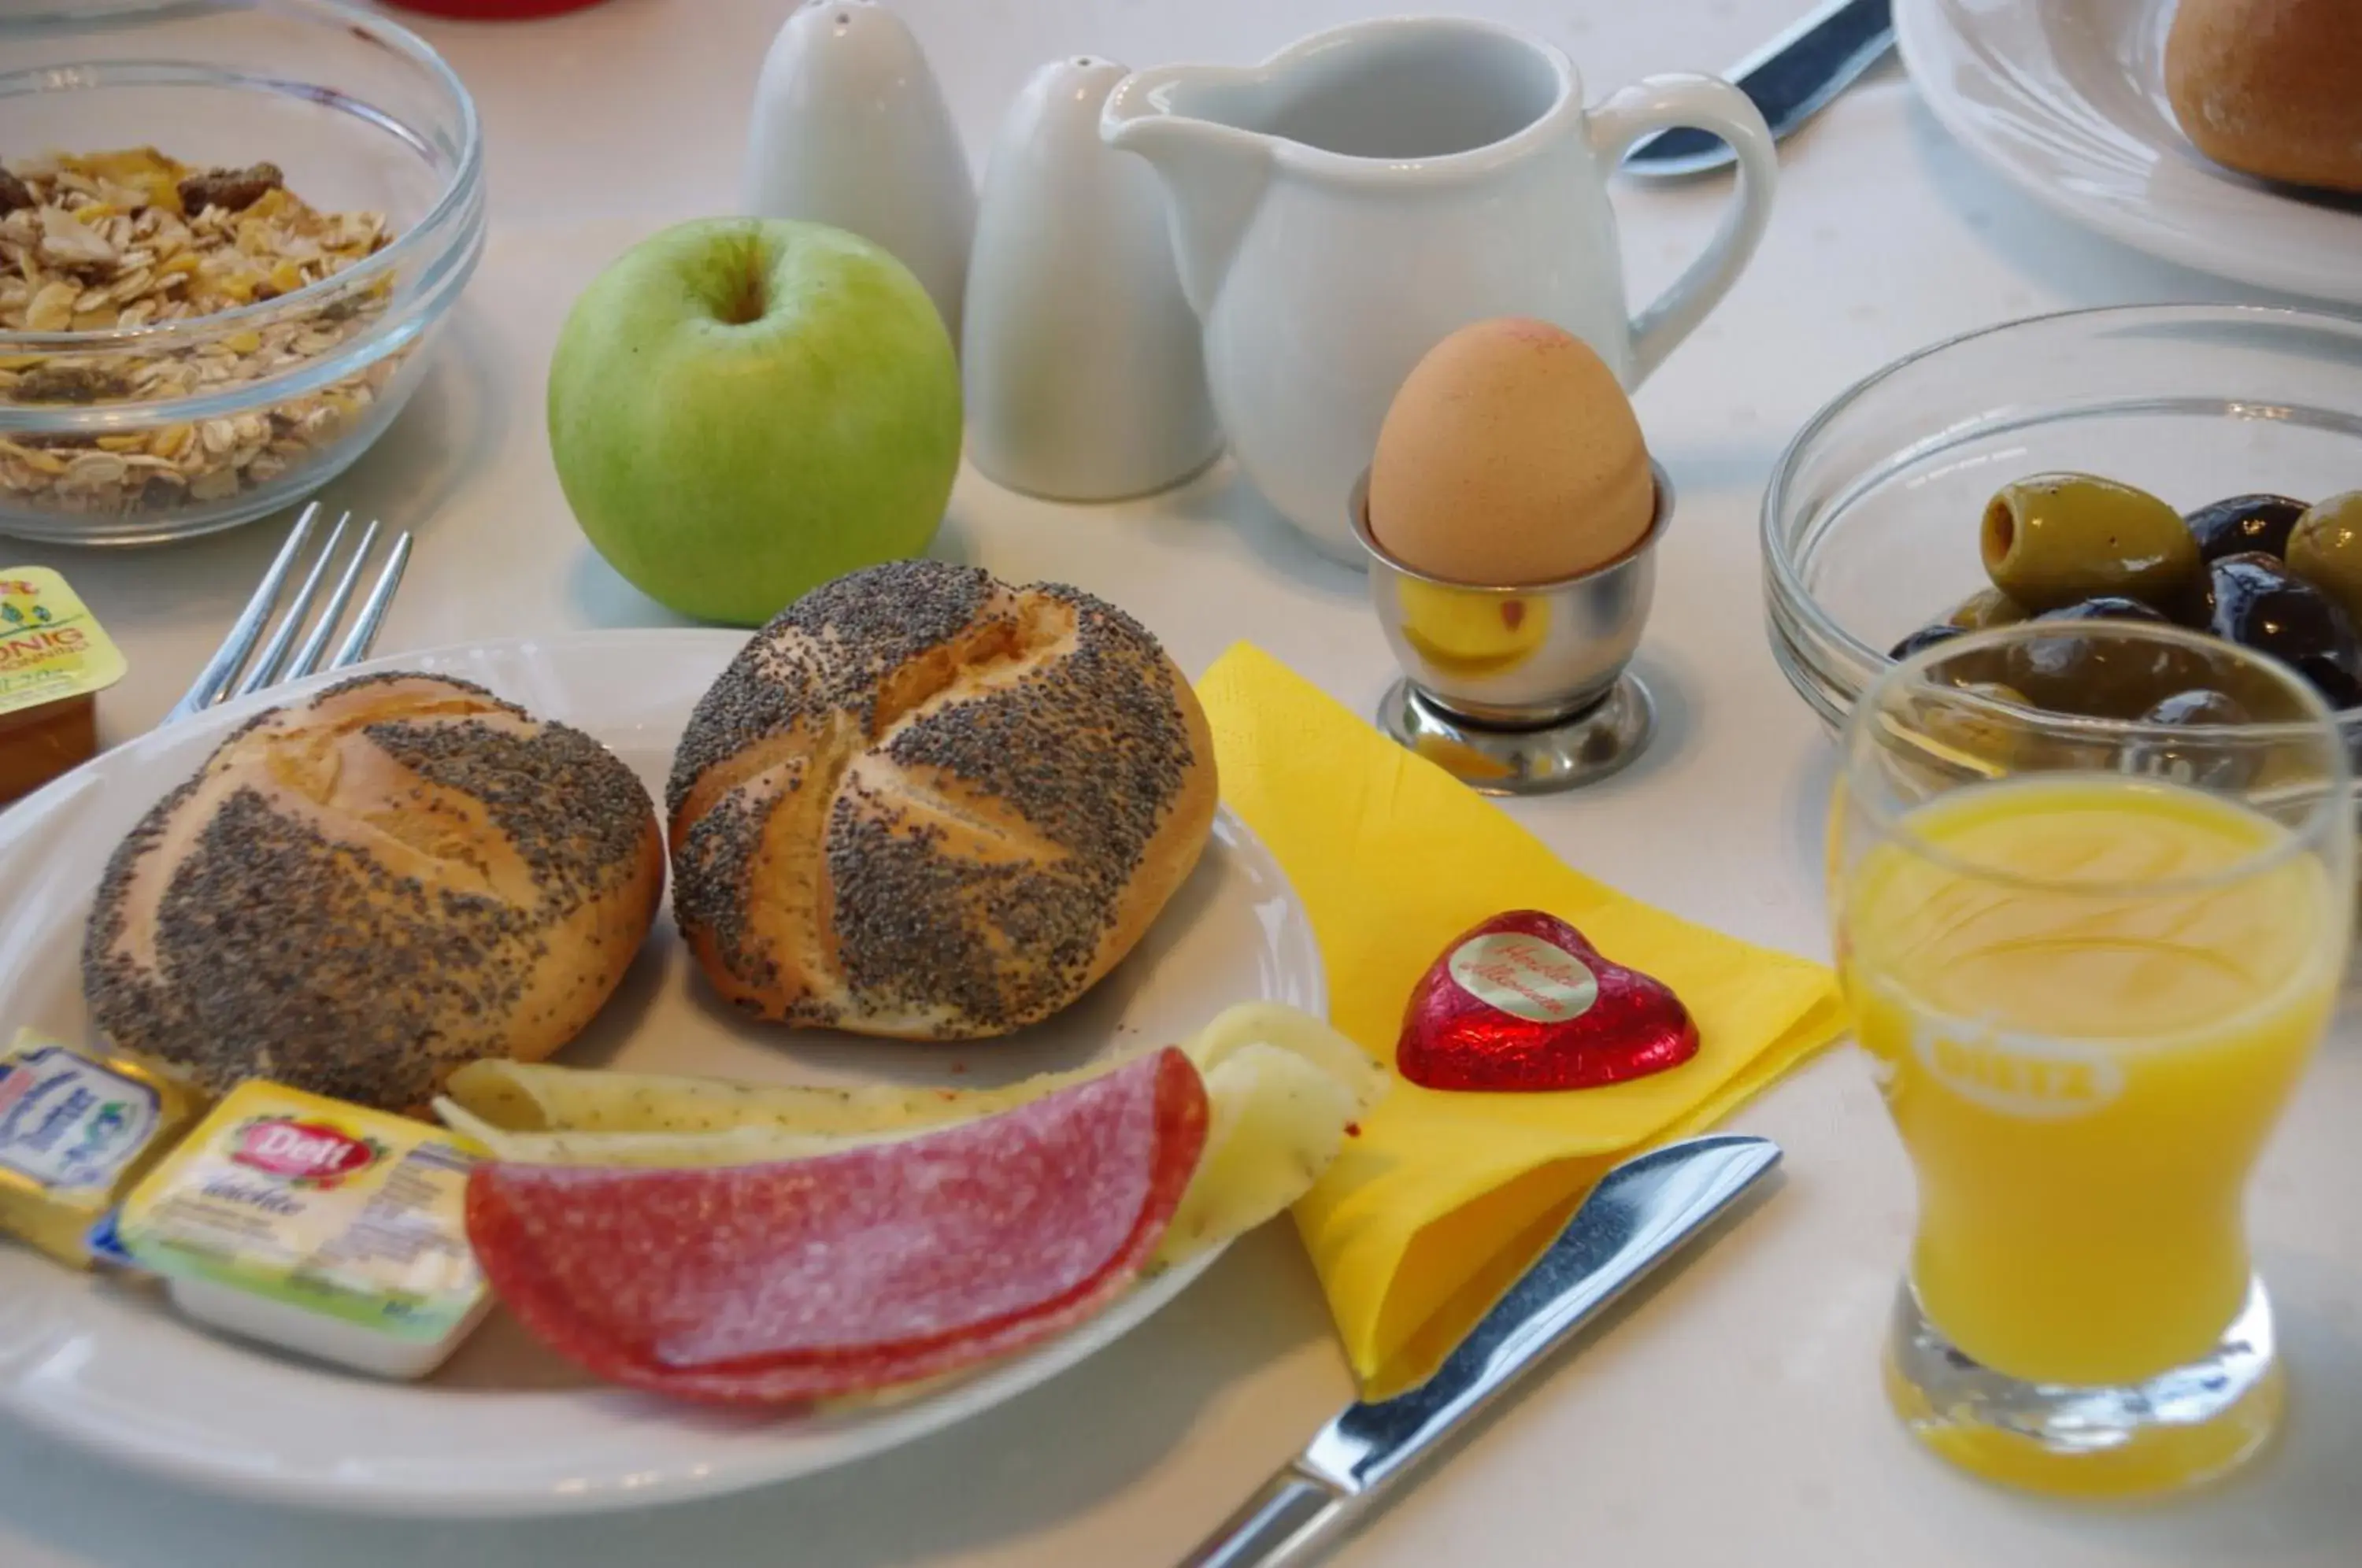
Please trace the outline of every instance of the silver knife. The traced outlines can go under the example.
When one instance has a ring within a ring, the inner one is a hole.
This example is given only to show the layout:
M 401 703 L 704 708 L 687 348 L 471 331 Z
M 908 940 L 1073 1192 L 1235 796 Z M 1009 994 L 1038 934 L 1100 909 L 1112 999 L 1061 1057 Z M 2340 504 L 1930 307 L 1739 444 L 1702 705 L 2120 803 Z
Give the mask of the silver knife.
M 1781 1150 L 1765 1138 L 1718 1133 L 1670 1143 L 1614 1167 L 1595 1186 L 1556 1240 L 1485 1317 L 1429 1381 L 1387 1401 L 1351 1405 L 1183 1562 L 1180 1568 L 1297 1568 L 1334 1544 L 1343 1528 L 1379 1501 L 1401 1474 L 1463 1425 L 1508 1386 L 1706 1225 L 1779 1161 Z
M 1808 119 L 1889 50 L 1894 41 L 1891 0 L 1832 0 L 1729 70 L 1727 75 L 1759 106 L 1776 139 L 1783 138 Z M 1720 168 L 1734 160 L 1727 145 L 1708 131 L 1684 127 L 1663 132 L 1636 146 L 1623 165 L 1633 173 L 1654 176 L 1689 175 Z

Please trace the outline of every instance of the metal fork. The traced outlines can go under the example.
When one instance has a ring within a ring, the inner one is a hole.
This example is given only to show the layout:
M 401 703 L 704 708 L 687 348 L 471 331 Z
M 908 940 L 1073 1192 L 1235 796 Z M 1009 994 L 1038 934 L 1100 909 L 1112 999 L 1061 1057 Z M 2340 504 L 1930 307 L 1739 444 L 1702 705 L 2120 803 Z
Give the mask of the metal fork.
M 243 696 L 277 683 L 353 664 L 367 657 L 403 573 L 413 546 L 410 532 L 395 535 L 382 565 L 348 634 L 324 666 L 322 660 L 357 587 L 380 534 L 380 524 L 369 521 L 324 604 L 320 593 L 352 518 L 349 511 L 340 516 L 259 653 L 253 653 L 290 578 L 314 536 L 321 509 L 316 502 L 306 505 L 262 580 L 220 646 L 190 690 L 160 723 L 167 724 L 199 712 L 229 696 Z M 308 618 L 311 627 L 296 646 Z

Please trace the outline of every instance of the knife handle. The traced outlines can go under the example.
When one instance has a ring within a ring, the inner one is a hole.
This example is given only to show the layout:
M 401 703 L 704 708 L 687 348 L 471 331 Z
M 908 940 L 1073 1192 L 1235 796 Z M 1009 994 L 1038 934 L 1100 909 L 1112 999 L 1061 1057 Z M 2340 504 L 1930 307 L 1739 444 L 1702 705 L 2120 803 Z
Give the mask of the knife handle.
M 1292 1466 L 1277 1472 L 1203 1543 L 1180 1563 L 1178 1568 L 1276 1568 L 1309 1561 L 1316 1541 L 1324 1541 L 1329 1529 L 1346 1511 L 1350 1499 L 1347 1495 Z
M 1738 84 L 1760 104 L 1767 101 L 1780 105 L 1783 127 L 1790 129 L 1821 107 L 1880 58 L 1893 45 L 1894 30 L 1890 0 L 1850 0 L 1846 4 L 1832 6 L 1740 68 Z
M 1883 56 L 1894 42 L 1892 0 L 1832 0 L 1725 72 L 1761 109 L 1776 140 L 1783 139 Z M 1736 155 L 1711 132 L 1679 127 L 1642 141 L 1627 158 L 1625 167 L 1650 175 L 1678 176 L 1700 173 L 1729 165 Z

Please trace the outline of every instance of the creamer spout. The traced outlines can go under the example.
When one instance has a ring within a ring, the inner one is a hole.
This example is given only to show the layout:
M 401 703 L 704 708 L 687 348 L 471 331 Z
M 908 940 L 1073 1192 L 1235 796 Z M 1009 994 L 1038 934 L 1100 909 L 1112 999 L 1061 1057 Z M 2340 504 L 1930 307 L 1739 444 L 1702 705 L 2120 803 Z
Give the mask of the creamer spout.
M 1110 146 L 1142 157 L 1155 169 L 1165 189 L 1168 226 L 1184 294 L 1201 319 L 1209 313 L 1249 223 L 1259 205 L 1269 179 L 1271 158 L 1267 138 L 1252 131 L 1181 113 L 1174 105 L 1187 78 L 1203 73 L 1201 68 L 1170 67 L 1135 72 L 1117 84 L 1105 105 L 1100 120 L 1100 137 Z

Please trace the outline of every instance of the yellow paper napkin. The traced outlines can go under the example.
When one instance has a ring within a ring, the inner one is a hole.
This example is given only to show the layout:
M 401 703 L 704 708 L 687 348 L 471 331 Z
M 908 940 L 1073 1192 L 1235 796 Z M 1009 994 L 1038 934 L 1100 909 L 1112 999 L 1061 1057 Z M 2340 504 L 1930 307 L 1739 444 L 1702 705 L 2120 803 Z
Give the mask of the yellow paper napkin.
M 1455 934 L 1501 911 L 1532 907 L 1573 922 L 1609 958 L 1662 979 L 1684 1000 L 1701 1032 L 1699 1054 L 1675 1069 L 1615 1086 L 1556 1093 L 1433 1092 L 1398 1079 L 1295 1215 L 1367 1397 L 1383 1397 L 1424 1379 L 1550 1240 L 1603 1170 L 1633 1150 L 1709 1124 L 1841 1032 L 1836 983 L 1824 966 L 1738 942 L 1635 901 L 1573 870 L 1508 817 L 1432 764 L 1402 749 L 1260 650 L 1242 643 L 1219 659 L 1198 686 L 1212 728 L 1223 797 L 1277 857 L 1307 906 L 1326 962 L 1332 1023 L 1388 1065 L 1412 987 Z

